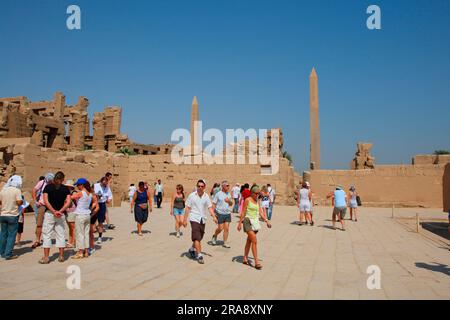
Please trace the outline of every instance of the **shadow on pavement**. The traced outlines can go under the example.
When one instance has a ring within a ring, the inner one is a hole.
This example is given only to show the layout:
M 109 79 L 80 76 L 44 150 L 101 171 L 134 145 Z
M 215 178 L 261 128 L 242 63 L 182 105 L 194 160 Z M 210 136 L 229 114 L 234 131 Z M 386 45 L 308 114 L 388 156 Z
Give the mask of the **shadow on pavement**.
M 450 276 L 450 268 L 446 265 L 438 263 L 430 264 L 420 262 L 416 262 L 418 263 L 415 263 L 416 267 L 425 269 L 430 270 L 434 272 L 440 272 L 448 276 Z
M 448 240 L 450 240 L 450 235 L 448 230 L 449 226 L 448 222 L 422 222 L 421 224 L 424 229 L 444 238 Z

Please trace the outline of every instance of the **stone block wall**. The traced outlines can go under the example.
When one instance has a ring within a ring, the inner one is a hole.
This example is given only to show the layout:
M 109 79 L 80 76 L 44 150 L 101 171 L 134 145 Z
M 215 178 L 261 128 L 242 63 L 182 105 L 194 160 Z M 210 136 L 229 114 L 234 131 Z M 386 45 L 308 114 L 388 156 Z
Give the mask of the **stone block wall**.
M 310 172 L 310 180 L 311 186 L 314 196 L 315 202 L 321 204 L 332 204 L 329 200 L 325 200 L 327 193 L 333 190 L 337 184 L 342 185 L 347 192 L 350 186 L 354 184 L 361 197 L 363 205 L 374 206 L 391 206 L 393 202 L 397 206 L 426 207 L 441 208 L 443 201 L 443 177 L 445 165 L 395 165 L 391 166 L 378 166 L 374 169 L 358 170 L 314 170 Z

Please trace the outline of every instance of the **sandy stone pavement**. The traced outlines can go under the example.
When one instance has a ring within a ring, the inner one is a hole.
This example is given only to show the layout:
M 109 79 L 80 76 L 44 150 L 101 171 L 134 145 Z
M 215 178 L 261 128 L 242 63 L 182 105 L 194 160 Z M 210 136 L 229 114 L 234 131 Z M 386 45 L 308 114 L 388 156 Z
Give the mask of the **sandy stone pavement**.
M 164 203 L 162 209 L 154 209 L 144 229 L 145 235 L 141 237 L 134 233 L 135 224 L 127 203 L 123 203 L 122 207 L 110 209 L 111 219 L 117 229 L 108 231 L 104 235 L 106 240 L 90 258 L 79 260 L 68 259 L 62 264 L 57 261 L 56 248 L 51 250 L 52 262 L 48 265 L 39 265 L 38 261 L 42 254 L 42 247 L 33 251 L 30 247 L 35 227 L 33 215 L 26 216 L 25 229 L 22 240 L 27 243 L 14 251 L 21 257 L 14 261 L 0 260 L 0 299 L 450 299 L 450 252 L 447 244 L 416 233 L 391 218 L 391 209 L 361 207 L 358 222 L 346 221 L 347 231 L 331 230 L 331 207 L 315 207 L 315 226 L 297 226 L 297 207 L 278 206 L 274 208 L 272 229 L 264 227 L 258 234 L 258 248 L 263 269 L 259 271 L 241 263 L 246 234 L 236 231 L 237 218 L 233 215 L 230 237 L 231 249 L 209 245 L 215 224 L 209 218 L 203 243 L 206 264 L 201 265 L 188 257 L 187 250 L 190 245 L 190 228 L 183 229 L 184 235 L 179 239 L 175 237 L 173 219 L 169 214 L 168 204 Z M 367 286 L 367 267 L 375 265 L 381 269 L 381 289 L 369 290 Z M 79 265 L 81 273 L 81 289 L 68 290 L 66 284 L 69 275 L 66 270 L 72 265 Z M 425 214 L 446 220 L 446 214 L 438 209 L 416 209 Z M 397 214 L 408 213 L 413 209 L 398 209 Z M 75 253 L 72 249 L 67 249 L 66 258 Z

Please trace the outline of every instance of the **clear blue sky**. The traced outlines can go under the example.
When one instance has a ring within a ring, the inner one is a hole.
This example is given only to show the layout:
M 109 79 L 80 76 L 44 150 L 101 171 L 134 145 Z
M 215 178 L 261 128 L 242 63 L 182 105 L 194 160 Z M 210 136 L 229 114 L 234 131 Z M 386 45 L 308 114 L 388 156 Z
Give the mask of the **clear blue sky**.
M 377 163 L 409 163 L 413 154 L 430 153 L 437 149 L 450 149 L 450 0 L 418 1 L 273 1 L 258 0 L 126 1 L 1 0 L 0 38 L 2 45 L 0 52 L 0 96 L 26 95 L 32 100 L 50 99 L 57 89 L 66 94 L 68 104 L 74 104 L 79 95 L 89 97 L 91 114 L 109 105 L 120 105 L 123 109 L 122 131 L 139 143 L 169 143 L 172 129 L 189 126 L 190 104 L 194 95 L 198 96 L 201 118 L 208 128 L 261 128 L 282 127 L 285 138 L 285 148 L 293 157 L 297 170 L 306 170 L 309 157 L 309 90 L 308 77 L 313 65 L 318 70 L 319 82 L 322 168 L 348 168 L 358 141 L 374 142 L 373 152 Z M 66 7 L 71 4 L 80 5 L 82 13 L 82 31 L 69 31 L 66 27 Z M 382 12 L 382 31 L 371 31 L 366 28 L 366 8 L 371 4 L 380 5 Z

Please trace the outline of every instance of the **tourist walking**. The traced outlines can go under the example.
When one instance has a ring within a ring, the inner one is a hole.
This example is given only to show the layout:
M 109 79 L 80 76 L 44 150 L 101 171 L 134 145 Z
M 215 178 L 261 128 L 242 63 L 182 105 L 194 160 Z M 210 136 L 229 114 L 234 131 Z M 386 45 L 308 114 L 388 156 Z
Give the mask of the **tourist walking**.
M 192 245 L 189 249 L 189 252 L 192 258 L 197 260 L 200 264 L 204 264 L 204 260 L 201 249 L 201 242 L 205 233 L 206 215 L 208 210 L 213 220 L 217 225 L 217 219 L 212 208 L 212 203 L 207 193 L 205 193 L 206 183 L 202 180 L 198 180 L 197 185 L 196 184 L 197 190 L 189 195 L 186 202 L 184 221 L 184 225 L 186 228 L 188 219 L 189 219 L 191 227 L 191 235 Z
M 358 200 L 357 202 L 358 192 L 357 194 L 356 190 L 355 186 L 351 185 L 348 194 L 349 203 L 350 215 L 350 220 L 354 221 L 353 220 L 353 214 L 355 218 L 355 222 L 357 222 Z
M 240 184 L 238 183 L 236 183 L 234 187 L 233 187 L 231 192 L 233 197 L 234 203 L 233 209 L 232 212 L 234 213 L 238 213 L 239 211 L 239 207 L 240 189 Z
M 111 223 L 110 222 L 109 211 L 107 206 L 105 214 L 105 218 L 106 224 L 104 225 L 104 229 L 108 230 L 113 230 L 115 227 L 115 225 Z M 105 175 L 106 178 L 108 182 L 108 186 L 112 191 L 112 180 L 113 176 L 111 172 L 107 172 Z
M 213 209 L 216 215 L 218 223 L 218 226 L 213 235 L 211 243 L 216 246 L 217 242 L 217 238 L 219 234 L 223 231 L 223 248 L 231 248 L 228 242 L 229 230 L 229 226 L 231 222 L 231 213 L 233 205 L 232 197 L 229 191 L 231 187 L 227 181 L 223 181 L 221 190 L 217 192 L 214 196 L 212 201 L 213 205 Z
M 312 194 L 308 187 L 308 183 L 307 182 L 303 182 L 301 188 L 298 192 L 297 195 L 297 199 L 300 215 L 299 220 L 300 218 L 299 225 L 302 225 L 302 217 L 304 220 L 304 224 L 307 225 L 309 221 L 311 226 L 314 224 L 312 219 L 311 210 Z
M 307 188 L 310 192 L 311 196 L 310 201 L 310 205 L 309 210 L 310 208 L 309 217 L 311 226 L 315 225 L 314 224 L 313 217 L 313 210 L 314 206 L 313 195 L 310 184 L 307 180 L 306 183 Z M 308 219 L 308 215 L 307 213 L 307 217 Z
M 46 173 L 44 180 L 40 180 L 33 189 L 33 199 L 37 208 L 38 212 L 36 222 L 36 229 L 35 231 L 36 237 L 32 247 L 34 249 L 41 245 L 42 230 L 44 219 L 46 209 L 44 201 L 43 192 L 44 188 L 48 185 L 53 183 L 54 175 L 53 173 Z
M 249 184 L 247 183 L 245 183 L 241 188 L 241 194 L 239 208 L 239 213 L 241 213 L 243 208 L 244 203 L 247 198 L 250 197 L 251 193 L 249 188 Z
M 76 246 L 78 253 L 72 257 L 72 259 L 89 258 L 90 238 L 90 227 L 91 213 L 97 212 L 99 208 L 97 197 L 94 196 L 89 181 L 84 178 L 80 178 L 74 183 L 79 191 L 71 196 L 72 201 L 76 201 L 75 218 L 76 242 Z
M 268 214 L 267 217 L 270 222 L 271 218 L 272 220 L 273 208 L 275 201 L 276 197 L 276 193 L 271 184 L 267 184 L 268 191 L 269 193 L 270 201 L 270 205 L 268 210 Z
M 132 206 L 134 209 L 134 217 L 137 224 L 137 233 L 139 236 L 143 236 L 142 232 L 142 228 L 143 224 L 147 222 L 148 218 L 149 211 L 152 212 L 152 198 L 149 190 L 145 190 L 145 185 L 143 181 L 138 183 L 138 188 L 135 193 L 132 200 Z M 130 212 L 133 213 L 133 210 Z
M 66 211 L 65 218 L 66 216 L 66 221 L 69 231 L 69 239 L 67 243 L 66 244 L 66 248 L 74 248 L 75 246 L 75 219 L 76 201 L 72 200 L 71 205 Z M 75 194 L 76 192 L 73 180 L 67 180 L 64 184 L 69 190 L 71 195 Z
M 332 223 L 333 221 L 333 229 L 336 229 L 336 219 L 338 219 L 341 224 L 342 228 L 342 231 L 345 231 L 344 217 L 345 217 L 347 206 L 348 208 L 348 201 L 347 194 L 343 191 L 342 187 L 338 185 L 335 190 L 331 192 L 327 195 L 327 199 L 332 198 L 333 206 Z
M 258 215 L 262 218 L 267 225 L 268 228 L 271 228 L 271 225 L 264 213 L 258 202 L 258 198 L 260 193 L 260 189 L 258 185 L 254 185 L 250 190 L 251 196 L 246 199 L 244 203 L 243 210 L 241 213 L 238 224 L 237 229 L 239 232 L 243 226 L 245 234 L 247 232 L 247 238 L 245 247 L 244 252 L 243 263 L 252 266 L 248 259 L 250 249 L 251 247 L 255 263 L 255 268 L 259 270 L 263 268 L 259 261 L 257 253 L 257 238 L 256 236 L 261 227 L 259 221 Z
M 24 230 L 24 226 L 25 214 L 26 210 L 29 205 L 29 203 L 25 200 L 23 194 L 22 197 L 22 201 L 23 201 L 22 205 L 20 205 L 18 209 L 19 213 L 18 224 L 18 230 L 17 232 L 15 245 L 19 246 L 20 248 L 21 244 L 21 238 Z
M 23 203 L 21 188 L 22 188 L 22 178 L 17 175 L 10 177 L 0 193 L 0 203 L 1 207 L 0 216 L 0 223 L 1 227 L 0 236 L 0 253 L 1 257 L 7 260 L 12 260 L 18 258 L 18 256 L 13 254 L 14 247 L 19 224 L 19 208 Z
M 91 228 L 93 233 L 95 229 L 95 223 L 98 222 L 98 230 L 99 236 L 97 240 L 97 244 L 101 244 L 103 240 L 102 235 L 104 230 L 103 228 L 103 224 L 106 218 L 107 205 L 111 203 L 113 199 L 113 196 L 110 188 L 108 184 L 108 179 L 104 176 L 99 183 L 94 184 L 94 192 L 97 197 L 98 201 L 99 208 L 98 212 L 91 217 Z M 91 243 L 91 249 L 93 249 L 93 243 Z
M 216 182 L 216 184 L 215 182 L 210 192 L 210 195 L 212 199 L 218 191 L 219 193 L 220 189 L 221 191 L 220 184 Z
M 132 184 L 130 184 L 128 195 L 129 195 L 129 198 L 130 204 L 135 193 L 137 189 L 134 183 Z
M 270 195 L 268 189 L 266 185 L 263 185 L 260 192 L 260 199 L 261 207 L 264 212 L 264 213 L 268 218 L 268 211 L 271 203 L 270 202 Z
M 157 208 L 161 208 L 161 206 L 164 194 L 164 189 L 160 179 L 158 179 L 155 187 L 155 191 L 157 202 Z
M 185 200 L 184 187 L 180 184 L 179 183 L 176 187 L 176 191 L 175 192 L 172 196 L 170 213 L 175 219 L 175 225 L 176 237 L 178 238 L 182 235 L 181 230 L 180 230 L 183 225 L 183 217 L 185 213 Z
M 36 224 L 37 224 L 38 218 L 38 212 L 39 210 L 37 202 L 42 193 L 43 189 L 42 187 L 42 190 L 33 188 L 32 191 L 33 207 L 33 212 L 34 210 Z M 45 176 L 40 176 L 37 184 L 40 185 L 41 183 L 41 181 L 45 180 Z
M 53 236 L 55 236 L 56 242 L 56 246 L 59 250 L 59 255 L 58 262 L 64 262 L 64 248 L 66 247 L 65 238 L 65 224 L 64 226 L 65 218 L 64 213 L 71 203 L 70 194 L 69 190 L 63 183 L 65 177 L 63 172 L 60 171 L 55 174 L 53 183 L 48 185 L 44 188 L 43 194 L 46 210 L 42 229 L 43 235 L 43 239 L 44 257 L 38 262 L 42 264 L 49 264 L 49 255 Z

